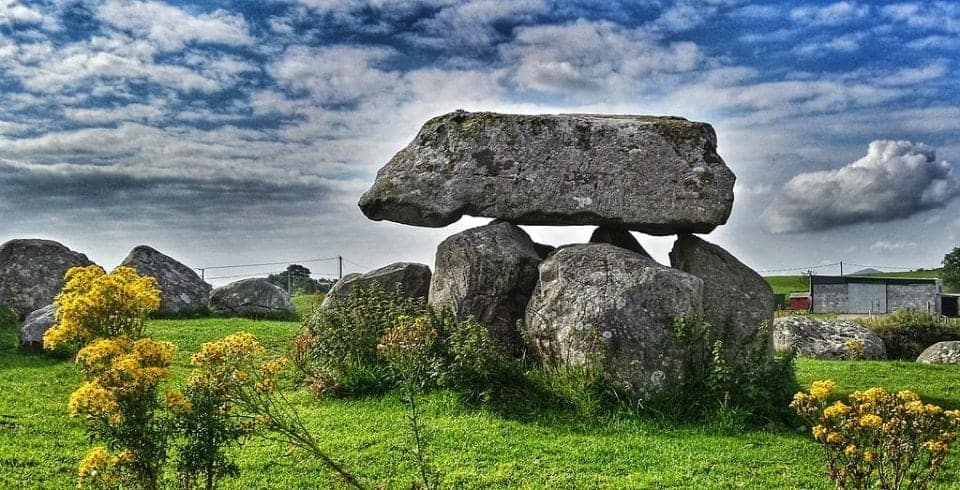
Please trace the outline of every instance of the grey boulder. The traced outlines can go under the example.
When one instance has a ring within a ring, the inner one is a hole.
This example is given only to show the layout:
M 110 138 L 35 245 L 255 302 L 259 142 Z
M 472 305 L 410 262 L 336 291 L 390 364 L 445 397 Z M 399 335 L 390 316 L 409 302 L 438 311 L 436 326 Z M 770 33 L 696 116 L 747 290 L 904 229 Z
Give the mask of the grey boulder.
M 603 226 L 596 229 L 592 234 L 589 241 L 591 243 L 606 243 L 610 244 L 633 251 L 645 256 L 650 257 L 650 256 L 631 233 L 627 229 Z
M 211 287 L 192 269 L 170 257 L 148 246 L 142 245 L 133 249 L 122 262 L 121 266 L 128 266 L 137 270 L 139 274 L 154 277 L 160 290 L 161 302 L 157 314 L 161 316 L 186 316 L 206 313 Z
M 526 307 L 537 281 L 540 257 L 535 244 L 526 232 L 515 225 L 501 221 L 463 231 L 444 240 L 437 249 L 435 266 L 429 293 L 429 303 L 438 306 L 449 306 L 460 321 L 471 316 L 484 325 L 502 349 L 512 355 L 520 355 L 523 351 L 523 340 L 517 325 L 525 316 Z
M 927 364 L 960 364 L 960 341 L 946 341 L 939 342 L 925 349 L 918 357 L 916 362 Z
M 0 296 L 4 297 L 7 305 L 17 311 L 21 318 L 30 313 L 52 303 L 65 284 L 65 272 L 72 267 L 92 265 L 92 263 L 84 254 L 75 252 L 55 241 L 36 239 L 15 239 L 0 245 Z
M 772 289 L 763 277 L 722 248 L 692 235 L 684 234 L 679 236 L 669 255 L 672 267 L 694 275 L 703 280 L 703 316 L 713 327 L 722 329 L 728 336 L 727 342 L 728 352 L 735 356 L 745 338 L 762 334 L 765 338 L 756 340 L 769 346 L 772 355 L 772 330 L 775 306 Z M 765 330 L 757 331 L 763 325 L 767 326 Z
M 675 117 L 573 114 L 555 115 L 520 115 L 456 111 L 429 120 L 407 147 L 401 150 L 379 171 L 375 183 L 358 202 L 365 215 L 374 220 L 388 220 L 416 226 L 443 227 L 466 215 L 496 218 L 522 225 L 608 225 L 658 235 L 692 232 L 706 233 L 727 221 L 732 207 L 735 176 L 716 152 L 717 138 L 712 126 Z
M 673 332 L 673 320 L 678 317 L 696 317 L 701 314 L 703 281 L 695 276 L 659 264 L 646 256 L 609 244 L 587 244 L 561 247 L 539 265 L 539 281 L 526 311 L 526 333 L 535 354 L 545 363 L 557 365 L 591 365 L 600 368 L 609 381 L 620 387 L 627 388 L 642 399 L 648 399 L 674 386 L 684 376 L 687 352 Z
M 417 263 L 399 262 L 361 274 L 348 274 L 333 285 L 327 294 L 322 305 L 323 309 L 330 309 L 335 307 L 339 301 L 347 297 L 355 287 L 368 288 L 375 283 L 388 292 L 394 291 L 397 285 L 401 285 L 406 295 L 413 298 L 427 298 L 430 289 L 431 273 L 429 266 Z
M 20 344 L 22 348 L 43 350 L 43 337 L 46 332 L 57 323 L 56 316 L 57 309 L 55 305 L 51 304 L 32 312 L 27 316 L 21 328 L 21 333 Z
M 289 295 L 286 291 L 263 278 L 254 278 L 237 281 L 215 289 L 210 294 L 209 305 L 210 309 L 219 316 L 228 317 L 240 317 L 257 319 L 270 318 L 284 318 L 293 317 L 295 310 Z
M 775 319 L 773 332 L 774 348 L 780 352 L 791 352 L 800 356 L 821 359 L 847 359 L 852 357 L 851 345 L 862 342 L 862 359 L 881 360 L 886 358 L 885 344 L 878 335 L 865 327 L 849 321 L 833 320 L 822 320 L 814 318 L 794 316 Z

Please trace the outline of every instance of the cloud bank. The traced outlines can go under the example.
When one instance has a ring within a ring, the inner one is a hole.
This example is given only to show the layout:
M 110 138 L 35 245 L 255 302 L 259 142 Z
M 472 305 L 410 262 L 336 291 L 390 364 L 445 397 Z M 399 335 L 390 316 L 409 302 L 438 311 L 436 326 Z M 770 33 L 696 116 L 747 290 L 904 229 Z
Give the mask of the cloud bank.
M 950 163 L 937 160 L 934 150 L 924 145 L 905 141 L 876 140 L 870 143 L 866 156 L 839 169 L 802 173 L 789 180 L 783 187 L 770 215 L 768 223 L 770 230 L 775 233 L 823 230 L 856 223 L 884 222 L 910 217 L 923 211 L 945 207 L 960 191 L 960 186 Z

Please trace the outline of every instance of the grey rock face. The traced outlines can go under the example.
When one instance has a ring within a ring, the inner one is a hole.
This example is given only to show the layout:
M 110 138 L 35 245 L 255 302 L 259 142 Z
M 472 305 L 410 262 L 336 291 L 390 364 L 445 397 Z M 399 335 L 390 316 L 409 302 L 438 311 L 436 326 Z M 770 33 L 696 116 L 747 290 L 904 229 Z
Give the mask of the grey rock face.
M 498 218 L 517 224 L 550 225 L 608 225 L 658 235 L 692 232 L 705 233 L 726 222 L 732 207 L 735 176 L 716 153 L 716 134 L 710 125 L 673 117 L 594 115 L 579 114 L 531 116 L 457 111 L 429 120 L 414 139 L 381 169 L 373 186 L 361 198 L 359 206 L 370 219 L 441 228 L 465 215 Z
M 386 291 L 393 291 L 398 283 L 402 285 L 407 295 L 414 298 L 426 298 L 429 292 L 431 277 L 431 272 L 429 266 L 417 263 L 398 262 L 363 274 L 348 274 L 335 283 L 326 296 L 321 308 L 329 309 L 335 307 L 339 300 L 347 297 L 353 288 L 358 287 L 368 288 L 371 284 L 376 283 Z
M 636 252 L 649 258 L 652 258 L 645 250 L 631 233 L 627 229 L 608 227 L 598 227 L 592 234 L 589 241 L 591 243 L 607 243 Z
M 506 352 L 517 356 L 523 352 L 523 340 L 516 323 L 523 320 L 528 302 L 538 279 L 538 266 L 541 260 L 534 243 L 523 229 L 506 222 L 495 222 L 491 224 L 463 231 L 444 240 L 438 247 L 434 272 L 430 286 L 429 303 L 435 305 L 449 305 L 460 320 L 471 316 L 487 327 L 492 336 Z
M 960 364 L 960 341 L 946 341 L 939 342 L 925 349 L 918 357 L 916 362 L 928 364 Z
M 43 350 L 43 337 L 46 331 L 56 324 L 56 314 L 57 310 L 55 305 L 51 304 L 30 313 L 26 318 L 21 328 L 21 338 L 20 343 L 22 348 Z
M 148 246 L 142 245 L 133 249 L 120 265 L 133 267 L 139 274 L 155 277 L 161 293 L 161 304 L 156 314 L 164 316 L 176 316 L 198 314 L 205 313 L 209 298 L 211 286 L 202 280 L 194 270 L 166 255 Z
M 91 261 L 83 254 L 75 252 L 55 241 L 32 239 L 15 239 L 0 245 L 0 296 L 4 297 L 8 305 L 17 311 L 22 319 L 27 314 L 52 303 L 63 287 L 65 272 L 72 267 L 92 265 Z
M 211 292 L 209 302 L 210 309 L 220 316 L 226 317 L 265 318 L 279 318 L 288 317 L 294 314 L 295 310 L 289 295 L 286 291 L 262 278 L 253 278 L 234 282 L 215 289 Z
M 544 259 L 557 248 L 551 245 L 538 243 L 534 242 L 534 247 L 541 259 Z
M 686 354 L 672 331 L 672 321 L 678 316 L 694 317 L 701 314 L 703 281 L 695 276 L 659 264 L 640 254 L 608 244 L 589 244 L 562 247 L 540 264 L 539 280 L 526 312 L 526 330 L 534 351 L 546 363 L 573 365 L 594 364 L 600 366 L 612 382 L 629 387 L 641 398 L 648 398 L 675 384 L 684 373 Z
M 845 359 L 849 357 L 848 341 L 858 340 L 863 342 L 863 359 L 881 360 L 886 358 L 886 351 L 882 339 L 869 329 L 849 321 L 825 320 L 803 317 L 784 317 L 775 320 L 773 332 L 774 346 L 777 351 L 786 352 L 794 351 L 799 356 L 821 359 Z
M 772 289 L 763 277 L 748 267 L 722 248 L 692 235 L 684 234 L 679 237 L 669 255 L 672 267 L 694 275 L 703 280 L 703 310 L 705 319 L 716 328 L 731 328 L 730 333 L 736 337 L 728 345 L 732 354 L 736 354 L 737 340 L 752 334 L 764 323 L 768 327 L 766 343 L 772 347 L 771 333 L 773 324 L 775 307 Z

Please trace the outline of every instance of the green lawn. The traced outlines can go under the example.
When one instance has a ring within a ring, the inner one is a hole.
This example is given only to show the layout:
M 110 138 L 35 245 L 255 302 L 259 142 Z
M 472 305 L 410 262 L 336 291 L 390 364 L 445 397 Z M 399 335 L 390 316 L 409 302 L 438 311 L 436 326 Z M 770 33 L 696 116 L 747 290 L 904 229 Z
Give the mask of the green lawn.
M 818 449 L 806 434 L 791 430 L 778 431 L 721 429 L 720 424 L 680 425 L 644 420 L 628 414 L 588 417 L 573 410 L 554 408 L 523 414 L 498 413 L 462 404 L 452 392 L 437 392 L 423 398 L 429 454 L 445 488 L 775 488 L 828 488 Z M 88 446 L 80 423 L 66 418 L 66 401 L 81 379 L 73 363 L 16 350 L 16 331 L 0 331 L 0 488 L 74 488 L 76 463 Z M 415 477 L 403 404 L 398 394 L 355 400 L 316 401 L 301 390 L 291 394 L 308 423 L 323 442 L 324 447 L 371 487 L 408 488 Z M 894 390 L 909 388 L 949 408 L 960 408 L 960 368 L 885 362 L 833 362 L 802 360 L 796 365 L 801 383 L 822 378 L 835 378 L 846 391 L 878 385 Z M 243 476 L 227 482 L 225 488 L 325 488 L 335 485 L 318 461 L 278 444 L 254 438 L 239 452 Z M 256 334 L 272 351 L 282 353 L 299 325 L 293 322 L 206 319 L 151 321 L 148 328 L 156 338 L 174 342 L 180 348 L 173 372 L 181 380 L 189 368 L 189 356 L 200 344 L 241 329 Z M 960 465 L 955 454 L 940 477 L 941 488 L 959 488 Z
M 802 275 L 796 275 L 794 276 L 768 276 L 764 277 L 773 290 L 774 294 L 789 294 L 795 292 L 800 292 L 809 291 L 809 277 Z

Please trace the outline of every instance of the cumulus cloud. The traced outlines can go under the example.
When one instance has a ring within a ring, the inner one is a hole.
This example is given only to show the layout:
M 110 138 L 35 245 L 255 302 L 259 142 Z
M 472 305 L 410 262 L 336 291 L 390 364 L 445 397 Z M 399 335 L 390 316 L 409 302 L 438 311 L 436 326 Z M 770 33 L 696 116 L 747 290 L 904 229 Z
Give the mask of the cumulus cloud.
M 768 224 L 770 231 L 775 233 L 822 230 L 855 223 L 885 222 L 908 217 L 927 210 L 945 207 L 958 193 L 960 186 L 950 163 L 937 160 L 934 150 L 924 145 L 905 141 L 876 140 L 871 142 L 866 156 L 839 169 L 802 173 L 789 180 L 784 186 L 769 215 Z
M 150 39 L 155 47 L 162 51 L 169 51 L 181 49 L 189 42 L 216 43 L 231 45 L 250 45 L 253 41 L 243 18 L 220 9 L 208 14 L 192 15 L 181 9 L 162 2 L 150 1 L 109 1 L 99 8 L 100 18 L 114 27 L 125 31 L 137 33 L 137 37 Z
M 566 94 L 608 94 L 612 92 L 622 94 L 636 93 L 671 80 L 677 74 L 690 72 L 700 65 L 703 55 L 694 42 L 662 42 L 644 29 L 628 29 L 609 22 L 580 20 L 565 25 L 522 27 L 517 29 L 514 42 L 501 46 L 501 53 L 513 72 L 513 81 L 522 89 L 559 95 Z
M 866 17 L 869 13 L 870 9 L 868 5 L 861 5 L 856 2 L 848 1 L 841 1 L 826 6 L 814 5 L 802 5 L 791 10 L 790 15 L 791 19 L 798 22 L 814 25 L 833 26 L 845 23 Z
M 902 252 L 908 250 L 912 250 L 918 248 L 918 243 L 914 241 L 901 241 L 879 240 L 870 245 L 870 249 L 873 251 L 883 253 Z

